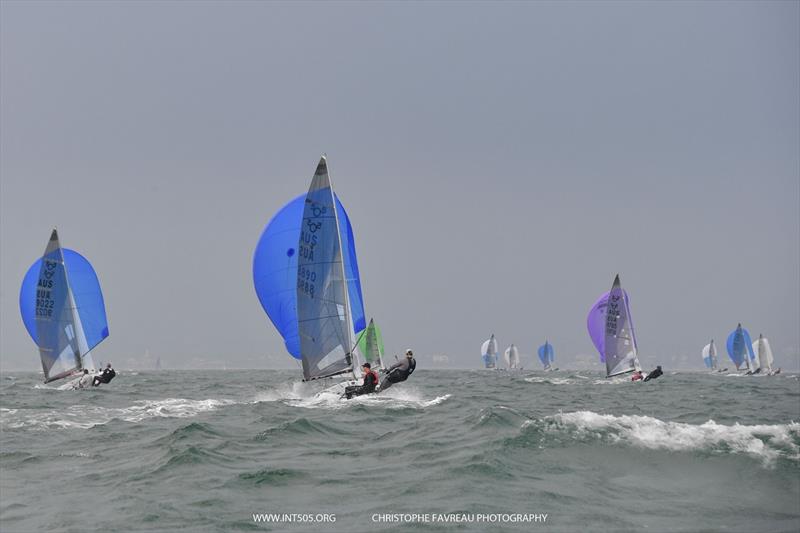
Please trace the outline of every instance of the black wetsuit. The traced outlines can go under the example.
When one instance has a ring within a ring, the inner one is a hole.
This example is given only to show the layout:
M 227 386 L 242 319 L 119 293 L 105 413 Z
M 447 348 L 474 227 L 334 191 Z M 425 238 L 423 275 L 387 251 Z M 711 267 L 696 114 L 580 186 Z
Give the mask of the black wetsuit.
M 657 367 L 656 369 L 649 373 L 645 379 L 644 378 L 644 382 L 646 382 L 652 379 L 656 379 L 657 378 L 663 374 L 663 372 L 660 367 Z
M 95 376 L 92 383 L 92 386 L 99 386 L 99 384 L 107 384 L 115 377 L 116 373 L 113 368 L 105 368 L 100 376 Z
M 348 386 L 345 390 L 345 395 L 347 399 L 357 396 L 374 392 L 378 383 L 377 374 L 373 371 L 365 373 L 363 384 L 359 386 Z
M 385 390 L 393 384 L 407 380 L 410 375 L 414 372 L 416 365 L 415 359 L 413 358 L 404 358 L 404 360 L 397 362 L 388 369 L 386 375 L 381 383 L 381 391 Z

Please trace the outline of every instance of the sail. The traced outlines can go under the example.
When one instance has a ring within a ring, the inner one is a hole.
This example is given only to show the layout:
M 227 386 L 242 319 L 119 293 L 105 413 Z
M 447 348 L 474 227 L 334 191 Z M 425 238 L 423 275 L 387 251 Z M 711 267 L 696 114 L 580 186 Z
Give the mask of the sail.
M 517 369 L 519 366 L 519 353 L 517 347 L 513 344 L 507 348 L 504 353 L 504 357 L 507 368 L 512 369 Z
M 605 328 L 604 351 L 607 373 L 607 378 L 640 369 L 637 352 L 637 344 L 635 338 L 628 299 L 621 286 L 618 274 L 615 279 L 607 301 L 606 323 Z
M 541 345 L 538 349 L 538 355 L 540 360 L 543 365 L 545 370 L 550 369 L 554 360 L 554 351 L 552 346 L 546 340 L 545 344 Z
M 302 194 L 287 203 L 272 218 L 264 229 L 254 252 L 253 265 L 253 282 L 259 300 L 264 310 L 282 337 L 288 353 L 296 359 L 302 359 L 297 318 L 297 280 L 298 257 L 297 252 L 303 220 L 306 194 Z M 345 258 L 345 269 L 353 328 L 356 335 L 365 329 L 366 325 L 362 293 L 353 232 L 349 218 L 342 204 L 337 197 L 336 202 L 341 231 L 340 236 Z
M 604 349 L 605 339 L 605 326 L 609 292 L 607 292 L 600 296 L 590 310 L 587 317 L 587 328 L 593 344 L 599 353 L 601 362 L 605 363 L 605 353 Z
M 354 341 L 351 337 L 350 315 L 344 264 L 341 245 L 338 216 L 334 208 L 335 202 L 325 157 L 319 163 L 305 200 L 302 223 L 298 245 L 298 264 L 296 277 L 297 317 L 302 365 L 305 380 L 315 379 L 343 373 L 353 368 L 351 349 Z
M 486 368 L 496 368 L 498 345 L 494 335 L 493 335 L 483 343 L 481 349 L 482 359 Z
M 373 370 L 383 366 L 382 357 L 384 353 L 384 346 L 382 336 L 380 330 L 371 318 L 367 327 L 359 337 L 358 342 L 359 353 L 364 357 L 365 362 L 369 362 Z
M 78 253 L 60 246 L 57 231 L 53 230 L 43 257 L 35 262 L 27 271 L 20 290 L 20 312 L 27 331 L 39 348 L 46 382 L 62 378 L 81 368 L 95 369 L 90 351 L 109 335 L 104 302 L 97 275 L 89 262 Z
M 743 328 L 739 323 L 736 329 L 730 333 L 727 339 L 726 346 L 729 357 L 737 369 L 751 368 L 755 360 L 755 355 L 753 351 L 751 339 L 747 330 Z
M 717 356 L 716 349 L 713 339 L 711 342 L 703 347 L 702 352 L 702 356 L 705 366 L 710 369 L 717 369 Z
M 771 372 L 774 360 L 772 352 L 767 338 L 763 337 L 763 335 L 759 335 L 759 338 L 753 343 L 752 347 L 753 351 L 757 357 L 756 364 L 761 371 Z

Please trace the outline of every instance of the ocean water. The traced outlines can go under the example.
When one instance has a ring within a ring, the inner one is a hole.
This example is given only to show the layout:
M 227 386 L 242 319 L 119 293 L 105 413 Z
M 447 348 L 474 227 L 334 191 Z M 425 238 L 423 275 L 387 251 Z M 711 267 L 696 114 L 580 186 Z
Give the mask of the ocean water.
M 607 380 L 592 372 L 421 371 L 384 394 L 347 401 L 316 393 L 318 384 L 299 384 L 296 371 L 197 371 L 121 372 L 110 386 L 86 391 L 58 391 L 41 384 L 35 373 L 4 373 L 0 381 L 0 531 L 50 531 L 647 531 L 797 532 L 800 528 L 800 383 L 797 376 L 749 377 L 670 372 L 649 384 Z M 325 522 L 256 523 L 254 513 L 311 514 Z M 509 522 L 516 516 L 546 516 L 543 522 Z M 456 516 L 460 523 L 432 521 L 432 515 Z

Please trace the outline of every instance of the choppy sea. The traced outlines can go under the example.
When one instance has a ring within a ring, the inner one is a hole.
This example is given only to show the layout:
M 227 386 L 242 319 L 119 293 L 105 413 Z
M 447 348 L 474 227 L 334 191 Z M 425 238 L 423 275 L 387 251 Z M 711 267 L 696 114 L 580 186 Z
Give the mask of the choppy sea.
M 797 375 L 750 377 L 669 372 L 648 384 L 606 379 L 594 372 L 421 371 L 382 395 L 346 401 L 317 393 L 319 384 L 301 384 L 294 370 L 121 372 L 109 386 L 83 391 L 60 391 L 41 384 L 35 373 L 5 373 L 0 376 L 0 529 L 4 532 L 53 531 L 496 531 L 797 532 L 800 528 L 800 383 Z M 288 514 L 266 524 L 252 515 L 267 513 Z

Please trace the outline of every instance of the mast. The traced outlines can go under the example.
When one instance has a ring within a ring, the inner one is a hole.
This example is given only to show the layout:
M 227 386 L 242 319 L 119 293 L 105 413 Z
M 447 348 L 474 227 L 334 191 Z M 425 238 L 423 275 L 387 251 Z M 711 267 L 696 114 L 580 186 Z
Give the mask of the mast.
M 344 285 L 344 297 L 345 307 L 344 311 L 345 317 L 347 338 L 346 355 L 351 360 L 351 369 L 353 377 L 357 379 L 356 371 L 358 360 L 355 351 L 354 337 L 349 297 L 349 287 L 346 275 L 345 262 L 345 257 L 342 244 L 341 229 L 338 213 L 338 208 L 337 199 L 335 194 L 330 170 L 327 164 L 327 155 L 323 153 L 321 157 L 325 162 L 329 181 L 338 240 L 339 251 L 341 259 L 341 278 Z

